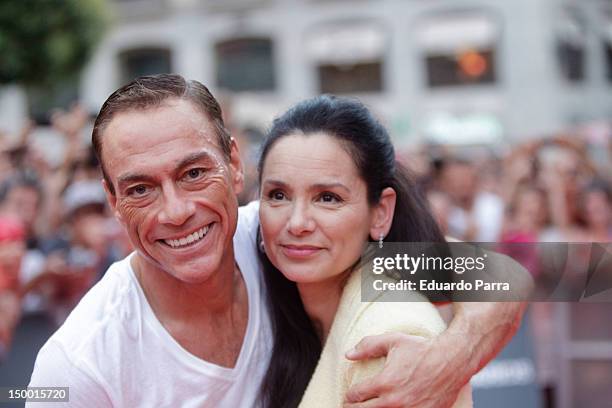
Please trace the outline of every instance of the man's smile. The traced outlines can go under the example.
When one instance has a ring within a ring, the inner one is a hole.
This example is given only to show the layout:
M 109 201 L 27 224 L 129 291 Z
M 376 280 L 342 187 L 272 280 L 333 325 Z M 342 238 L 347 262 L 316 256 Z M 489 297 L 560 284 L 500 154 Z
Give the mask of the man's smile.
M 211 227 L 215 223 L 211 223 L 202 227 L 195 231 L 184 236 L 159 240 L 157 241 L 162 242 L 166 245 L 176 249 L 190 246 L 198 242 L 205 237 L 208 233 Z

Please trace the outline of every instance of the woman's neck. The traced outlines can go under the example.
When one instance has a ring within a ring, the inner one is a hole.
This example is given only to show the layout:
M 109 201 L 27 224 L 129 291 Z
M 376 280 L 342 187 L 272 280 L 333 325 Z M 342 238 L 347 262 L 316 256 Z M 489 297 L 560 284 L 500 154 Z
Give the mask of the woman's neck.
M 296 283 L 306 312 L 312 321 L 322 344 L 325 343 L 338 308 L 343 289 L 350 273 L 348 271 L 322 282 L 304 283 Z

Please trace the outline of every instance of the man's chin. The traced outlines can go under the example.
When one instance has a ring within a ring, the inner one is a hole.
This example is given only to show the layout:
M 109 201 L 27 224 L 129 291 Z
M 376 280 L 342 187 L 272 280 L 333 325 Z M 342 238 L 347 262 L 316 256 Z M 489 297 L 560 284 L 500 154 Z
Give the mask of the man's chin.
M 199 284 L 203 284 L 210 280 L 213 275 L 215 274 L 215 270 L 211 268 L 207 265 L 206 267 L 198 268 L 178 268 L 172 271 L 166 271 L 177 280 L 186 284 L 191 284 L 195 285 Z

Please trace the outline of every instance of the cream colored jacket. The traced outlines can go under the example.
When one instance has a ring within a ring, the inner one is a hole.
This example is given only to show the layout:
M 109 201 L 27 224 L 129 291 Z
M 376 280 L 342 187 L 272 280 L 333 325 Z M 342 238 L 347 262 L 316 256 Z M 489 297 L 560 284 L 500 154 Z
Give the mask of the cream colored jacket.
M 445 324 L 434 306 L 418 293 L 414 293 L 415 302 L 384 302 L 386 293 L 381 293 L 375 302 L 361 302 L 361 274 L 358 270 L 351 275 L 344 289 L 337 312 L 319 361 L 299 407 L 304 408 L 326 408 L 341 407 L 347 390 L 353 385 L 380 372 L 384 365 L 384 357 L 363 362 L 352 362 L 345 358 L 345 353 L 366 336 L 381 334 L 387 332 L 398 332 L 430 338 L 440 334 L 445 328 Z M 453 407 L 458 408 L 472 407 L 471 389 L 468 384 L 462 391 Z

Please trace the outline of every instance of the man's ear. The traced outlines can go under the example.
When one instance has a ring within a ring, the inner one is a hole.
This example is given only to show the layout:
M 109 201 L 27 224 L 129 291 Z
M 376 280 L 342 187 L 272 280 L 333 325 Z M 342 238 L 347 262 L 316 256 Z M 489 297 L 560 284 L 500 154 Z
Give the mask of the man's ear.
M 244 184 L 244 172 L 242 163 L 237 143 L 235 139 L 231 137 L 231 146 L 230 161 L 231 177 L 235 193 L 238 194 L 243 190 Z
M 372 211 L 373 211 L 370 229 L 370 235 L 373 240 L 379 240 L 381 235 L 384 237 L 389 233 L 392 223 L 394 214 L 397 196 L 395 191 L 392 187 L 387 187 L 382 192 L 379 202 L 373 207 Z
M 110 189 L 106 179 L 102 179 L 102 183 L 107 199 L 107 200 L 114 215 L 119 222 L 124 225 L 124 221 L 121 215 L 117 210 L 117 199 L 116 194 L 112 193 Z

